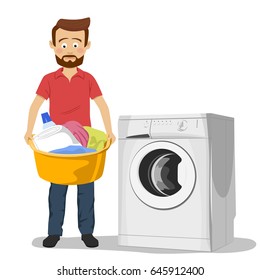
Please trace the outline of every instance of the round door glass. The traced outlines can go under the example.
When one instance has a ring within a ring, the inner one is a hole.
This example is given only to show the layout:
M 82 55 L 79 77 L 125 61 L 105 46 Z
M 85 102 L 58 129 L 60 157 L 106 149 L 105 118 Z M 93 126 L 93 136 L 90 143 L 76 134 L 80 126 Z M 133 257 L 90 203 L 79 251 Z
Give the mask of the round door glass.
M 142 183 L 146 190 L 153 194 L 157 196 L 167 196 L 172 195 L 178 192 L 182 188 L 178 181 L 178 165 L 182 160 L 177 154 L 172 151 L 165 149 L 159 149 L 149 152 L 143 159 L 140 164 L 139 172 L 139 176 Z
M 162 142 L 155 142 L 146 146 L 137 153 L 132 162 L 130 173 L 130 181 L 135 193 L 142 202 L 152 207 L 163 209 L 176 207 L 184 202 L 190 195 L 195 185 L 196 177 L 195 167 L 193 161 L 187 152 L 182 148 L 174 143 L 161 141 Z

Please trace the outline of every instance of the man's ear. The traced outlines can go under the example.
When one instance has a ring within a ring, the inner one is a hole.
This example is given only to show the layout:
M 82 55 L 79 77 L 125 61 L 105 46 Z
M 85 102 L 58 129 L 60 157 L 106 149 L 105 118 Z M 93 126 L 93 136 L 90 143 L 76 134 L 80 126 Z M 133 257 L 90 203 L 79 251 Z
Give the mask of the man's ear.
M 86 48 L 87 51 L 91 46 L 91 41 L 88 41 L 88 42 L 85 48 Z
M 49 45 L 53 50 L 55 46 L 54 45 L 52 41 L 49 41 Z

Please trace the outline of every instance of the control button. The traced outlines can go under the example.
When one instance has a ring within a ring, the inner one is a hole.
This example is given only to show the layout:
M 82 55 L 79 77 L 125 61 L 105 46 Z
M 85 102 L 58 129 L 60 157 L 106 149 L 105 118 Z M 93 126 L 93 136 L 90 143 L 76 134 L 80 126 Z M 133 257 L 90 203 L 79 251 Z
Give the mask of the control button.
M 180 120 L 182 121 L 178 121 L 177 124 L 177 130 L 181 132 L 186 130 L 188 127 L 188 122 L 185 120 Z

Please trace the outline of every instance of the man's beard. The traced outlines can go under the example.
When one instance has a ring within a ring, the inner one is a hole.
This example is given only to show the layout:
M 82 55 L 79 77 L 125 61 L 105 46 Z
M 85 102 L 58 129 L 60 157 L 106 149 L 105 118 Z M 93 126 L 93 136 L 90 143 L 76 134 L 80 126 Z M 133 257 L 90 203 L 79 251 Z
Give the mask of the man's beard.
M 82 64 L 83 62 L 84 56 L 83 56 L 79 58 L 75 57 L 77 56 L 71 55 L 66 55 L 61 58 L 60 58 L 56 55 L 55 55 L 57 63 L 61 66 L 67 68 L 73 68 L 78 66 Z M 68 58 L 70 57 L 76 59 L 73 61 L 70 60 L 66 61 L 65 62 L 64 58 Z

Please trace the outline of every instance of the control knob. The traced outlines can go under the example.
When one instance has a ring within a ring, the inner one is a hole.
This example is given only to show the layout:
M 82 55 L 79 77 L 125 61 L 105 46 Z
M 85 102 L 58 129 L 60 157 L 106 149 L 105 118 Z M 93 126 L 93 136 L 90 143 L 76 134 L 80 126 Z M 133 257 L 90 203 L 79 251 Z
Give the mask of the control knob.
M 188 127 L 188 122 L 185 120 L 180 120 L 182 121 L 178 121 L 177 124 L 177 130 L 181 132 L 186 130 Z

